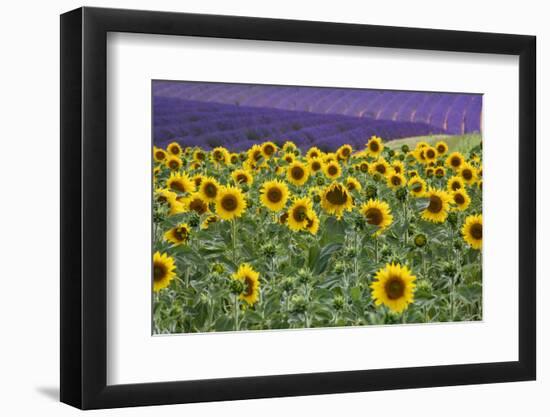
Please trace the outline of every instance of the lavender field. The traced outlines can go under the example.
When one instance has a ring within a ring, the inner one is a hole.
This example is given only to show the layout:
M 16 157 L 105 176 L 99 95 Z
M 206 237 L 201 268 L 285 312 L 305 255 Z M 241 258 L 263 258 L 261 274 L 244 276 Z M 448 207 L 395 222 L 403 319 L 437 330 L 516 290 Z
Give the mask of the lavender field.
M 163 147 L 174 141 L 184 146 L 198 146 L 208 150 L 222 145 L 232 151 L 241 151 L 249 148 L 252 144 L 267 140 L 281 144 L 289 140 L 304 150 L 316 145 L 324 151 L 332 151 L 344 144 L 351 144 L 354 148 L 364 146 L 366 139 L 374 135 L 379 136 L 389 141 L 400 138 L 434 135 L 458 135 L 481 132 L 481 120 L 482 96 L 478 94 L 433 93 L 381 90 L 303 87 L 214 83 L 153 81 L 153 139 L 156 146 Z

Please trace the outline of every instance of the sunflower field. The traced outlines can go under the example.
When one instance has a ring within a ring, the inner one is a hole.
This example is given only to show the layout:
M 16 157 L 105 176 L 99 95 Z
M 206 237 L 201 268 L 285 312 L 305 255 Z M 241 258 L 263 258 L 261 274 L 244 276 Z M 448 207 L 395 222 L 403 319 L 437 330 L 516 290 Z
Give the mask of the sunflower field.
M 431 137 L 393 144 L 373 135 L 360 150 L 345 144 L 333 152 L 325 152 L 316 147 L 301 149 L 291 142 L 277 143 L 269 141 L 252 145 L 246 152 L 233 153 L 221 146 L 208 151 L 197 147 L 183 147 L 175 141 L 164 148 L 153 148 L 153 334 L 330 327 L 482 320 L 482 165 L 480 140 L 465 148 L 460 142 Z

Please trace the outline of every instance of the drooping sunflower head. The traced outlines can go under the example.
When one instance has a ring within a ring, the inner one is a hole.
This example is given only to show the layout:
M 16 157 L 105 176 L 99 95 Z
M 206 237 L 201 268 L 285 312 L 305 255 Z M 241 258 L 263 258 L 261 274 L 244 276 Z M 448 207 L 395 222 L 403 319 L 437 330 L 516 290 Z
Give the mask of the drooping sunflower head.
M 302 185 L 306 183 L 309 177 L 310 172 L 308 166 L 303 163 L 299 161 L 295 161 L 288 165 L 287 172 L 287 180 L 293 184 L 298 186 Z
M 348 144 L 343 144 L 337 151 L 337 155 L 339 159 L 343 160 L 347 160 L 351 155 L 353 151 L 353 150 L 352 146 Z
M 326 177 L 330 179 L 335 179 L 339 177 L 340 177 L 342 171 L 339 163 L 335 160 L 330 160 L 332 161 L 326 162 L 326 160 L 323 169 L 323 171 Z
M 199 187 L 204 177 L 204 176 L 200 174 L 197 174 L 192 177 L 192 180 L 197 188 Z
M 175 278 L 176 274 L 175 269 L 176 269 L 174 259 L 165 253 L 161 253 L 158 251 L 153 254 L 153 290 L 157 292 L 164 288 L 168 287 L 171 281 Z
M 216 212 L 219 216 L 221 218 L 225 220 L 232 220 L 242 216 L 246 209 L 247 204 L 242 191 L 238 188 L 230 186 L 221 187 L 218 193 L 216 201 Z
M 243 285 L 243 290 L 239 297 L 242 301 L 244 301 L 249 305 L 253 305 L 258 301 L 259 297 L 260 286 L 259 273 L 253 269 L 250 265 L 245 263 L 240 265 L 236 273 L 235 272 L 232 276 L 233 279 L 241 281 Z
M 306 154 L 306 158 L 309 159 L 321 158 L 322 154 L 321 150 L 317 147 L 313 146 L 308 150 Z
M 438 154 L 441 155 L 445 155 L 448 151 L 448 145 L 443 141 L 438 141 L 435 145 L 435 149 L 436 149 Z
M 319 172 L 323 168 L 323 164 L 320 158 L 309 158 L 308 160 L 308 164 L 311 171 L 313 173 Z
M 296 150 L 296 146 L 293 142 L 289 141 L 286 141 L 283 145 L 283 147 L 282 148 L 285 153 L 292 153 Z
M 456 171 L 461 167 L 465 160 L 463 155 L 459 152 L 452 152 L 448 157 L 446 161 L 446 165 L 450 168 Z
M 459 189 L 451 193 L 452 201 L 452 202 L 455 206 L 457 210 L 462 211 L 466 210 L 469 206 L 471 202 L 471 200 L 468 194 L 465 189 Z
M 383 142 L 381 138 L 374 136 L 372 136 L 368 141 L 366 145 L 367 153 L 371 156 L 375 158 L 376 158 L 380 155 L 384 148 Z
M 468 245 L 474 249 L 479 250 L 482 248 L 482 217 L 481 213 L 476 215 L 471 215 L 466 218 L 461 231 L 464 239 Z
M 195 186 L 194 182 L 190 179 L 188 175 L 184 173 L 183 174 L 172 172 L 166 183 L 167 187 L 172 191 L 179 193 L 193 193 L 195 190 Z
M 390 167 L 387 161 L 383 158 L 380 158 L 374 162 L 370 164 L 370 171 L 371 175 L 378 174 L 384 177 L 388 174 Z
M 392 263 L 387 265 L 376 273 L 375 280 L 370 286 L 371 290 L 371 294 L 376 306 L 385 305 L 392 311 L 396 313 L 402 313 L 410 304 L 414 302 L 414 291 L 416 286 L 415 282 L 416 278 L 407 267 Z
M 466 184 L 470 185 L 476 182 L 477 180 L 477 169 L 470 164 L 468 163 L 463 163 L 459 169 L 458 170 L 458 174 Z
M 236 184 L 241 184 L 250 185 L 253 183 L 253 179 L 254 179 L 252 175 L 248 170 L 242 169 L 238 169 L 234 171 L 233 171 L 231 175 Z
M 408 183 L 408 187 L 410 191 L 413 196 L 419 198 L 424 196 L 427 190 L 427 186 L 425 181 L 420 177 L 419 176 L 415 176 L 410 179 Z
M 451 198 L 446 191 L 430 188 L 427 192 L 425 197 L 429 198 L 428 199 L 428 206 L 423 210 L 422 214 L 422 218 L 429 221 L 436 223 L 440 223 L 444 222 L 447 218 L 449 209 L 449 205 Z
M 200 228 L 203 230 L 205 230 L 209 228 L 211 224 L 213 224 L 219 221 L 221 219 L 216 215 L 208 215 L 201 224 Z
M 201 182 L 199 187 L 199 191 L 200 195 L 204 201 L 209 202 L 214 202 L 217 198 L 220 187 L 220 185 L 214 178 L 210 177 L 202 177 Z
M 357 191 L 361 191 L 362 187 L 361 183 L 354 177 L 348 177 L 345 182 L 345 184 L 347 188 L 350 192 Z
M 172 228 L 165 232 L 164 236 L 165 240 L 166 240 L 174 244 L 174 246 L 185 244 L 189 241 L 189 237 L 191 232 L 189 225 L 185 223 L 182 223 Z
M 367 202 L 361 206 L 361 212 L 366 219 L 367 223 L 378 228 L 375 234 L 378 234 L 391 225 L 393 221 L 393 215 L 392 217 L 390 206 L 386 202 L 375 199 L 371 199 Z
M 224 165 L 228 163 L 229 161 L 229 154 L 228 150 L 223 147 L 215 147 L 211 152 L 211 158 L 214 163 Z
M 181 200 L 187 212 L 188 211 L 193 211 L 200 215 L 207 213 L 209 210 L 208 203 L 200 192 L 196 192 L 187 197 Z
M 172 142 L 167 146 L 167 150 L 170 155 L 179 157 L 182 153 L 182 149 L 180 145 L 176 142 Z
M 296 231 L 304 230 L 307 226 L 308 220 L 312 216 L 313 208 L 313 204 L 311 200 L 307 197 L 295 199 L 288 211 L 288 215 L 285 220 L 288 226 L 291 230 Z
M 461 177 L 455 175 L 455 176 L 450 177 L 448 181 L 447 182 L 447 188 L 449 192 L 453 192 L 459 190 L 464 189 L 465 185 L 464 182 Z
M 261 146 L 262 155 L 263 155 L 265 159 L 268 159 L 275 155 L 277 151 L 277 147 L 273 142 L 269 141 L 264 143 Z
M 321 197 L 321 207 L 329 214 L 335 215 L 339 220 L 345 211 L 351 211 L 354 205 L 352 197 L 346 186 L 338 182 L 334 182 L 325 188 Z
M 277 212 L 283 209 L 286 205 L 289 195 L 288 187 L 285 183 L 277 180 L 269 181 L 263 183 L 261 190 L 260 200 L 265 207 L 272 211 Z
M 156 162 L 163 162 L 166 160 L 167 156 L 167 155 L 166 151 L 160 148 L 154 147 L 153 152 L 153 157 Z
M 401 174 L 397 173 L 393 170 L 390 170 L 390 171 L 387 176 L 387 184 L 390 189 L 395 190 L 402 187 L 406 185 L 406 181 L 405 177 Z
M 179 157 L 175 156 L 170 156 L 166 158 L 165 163 L 166 166 L 173 171 L 177 171 L 181 169 L 183 162 Z

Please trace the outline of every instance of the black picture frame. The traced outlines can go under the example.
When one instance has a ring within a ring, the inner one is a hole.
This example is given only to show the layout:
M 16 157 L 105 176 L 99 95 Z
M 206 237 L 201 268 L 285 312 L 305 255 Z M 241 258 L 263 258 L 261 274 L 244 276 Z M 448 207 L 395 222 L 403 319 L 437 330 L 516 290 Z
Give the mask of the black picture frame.
M 82 409 L 89 409 L 290 396 L 532 380 L 536 378 L 536 93 L 536 38 L 531 36 L 272 19 L 95 8 L 84 7 L 61 15 L 61 367 L 61 401 Z M 519 56 L 519 294 L 519 361 L 505 362 L 265 376 L 107 386 L 107 304 L 106 265 L 107 251 L 107 180 L 106 41 L 108 32 L 120 32 L 328 44 L 514 55 Z

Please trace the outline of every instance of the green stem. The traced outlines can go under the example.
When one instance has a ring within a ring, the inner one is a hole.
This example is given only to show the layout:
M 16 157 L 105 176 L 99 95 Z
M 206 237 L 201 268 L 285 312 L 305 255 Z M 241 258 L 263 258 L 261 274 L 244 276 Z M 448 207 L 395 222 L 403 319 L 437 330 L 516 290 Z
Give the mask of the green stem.
M 232 255 L 233 263 L 236 264 L 237 262 L 236 243 L 236 233 L 237 235 L 236 226 L 236 219 L 231 220 L 232 238 Z
M 239 329 L 239 304 L 238 295 L 235 295 L 234 298 L 234 327 L 235 331 L 238 331 Z
M 375 263 L 378 263 L 379 261 L 379 254 L 378 241 L 378 237 L 375 236 L 374 238 L 375 254 Z
M 358 262 L 359 252 L 358 237 L 358 233 L 356 229 L 354 232 L 354 244 L 355 248 L 354 265 L 354 272 L 356 283 L 359 282 Z

